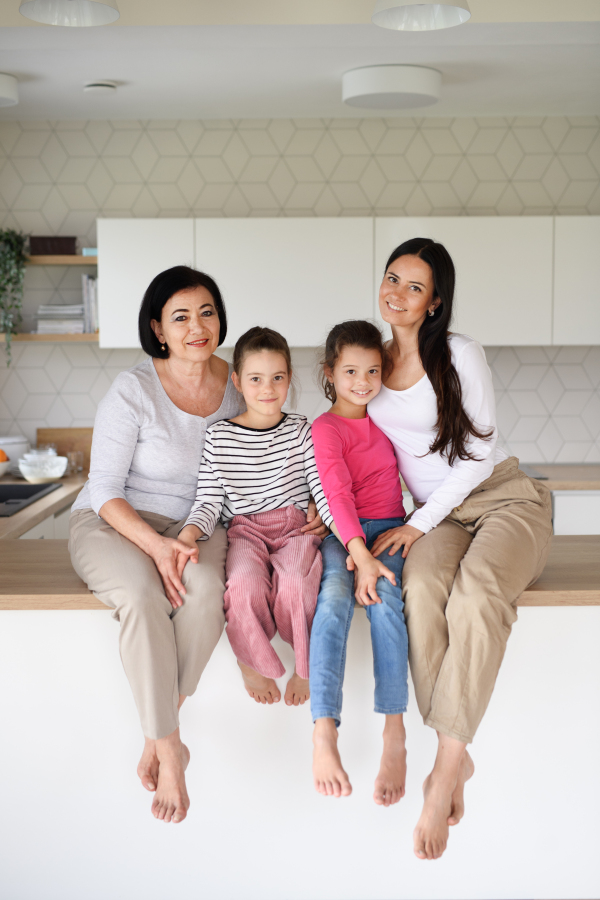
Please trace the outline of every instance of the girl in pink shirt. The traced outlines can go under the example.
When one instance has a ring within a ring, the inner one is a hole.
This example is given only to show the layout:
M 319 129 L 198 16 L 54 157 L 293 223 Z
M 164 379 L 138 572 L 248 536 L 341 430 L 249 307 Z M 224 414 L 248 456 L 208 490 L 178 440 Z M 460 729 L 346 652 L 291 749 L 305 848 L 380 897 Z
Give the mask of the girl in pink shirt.
M 408 644 L 401 589 L 402 553 L 383 553 L 376 559 L 369 551 L 377 536 L 404 523 L 404 512 L 397 460 L 391 443 L 367 415 L 367 403 L 380 392 L 386 355 L 378 327 L 366 321 L 354 320 L 337 325 L 328 335 L 322 367 L 322 382 L 325 394 L 333 403 L 331 410 L 318 418 L 311 427 L 318 473 L 334 521 L 332 534 L 322 542 L 323 572 L 310 643 L 310 684 L 312 717 L 315 723 L 313 770 L 316 790 L 325 795 L 347 796 L 353 791 L 336 747 L 340 720 L 347 639 L 356 600 L 364 607 L 371 626 L 375 681 L 375 711 L 386 715 L 380 771 L 375 782 L 374 801 L 386 807 L 399 801 L 405 793 L 406 758 L 403 716 L 408 700 L 407 671 Z M 347 558 L 351 555 L 356 573 L 348 569 Z

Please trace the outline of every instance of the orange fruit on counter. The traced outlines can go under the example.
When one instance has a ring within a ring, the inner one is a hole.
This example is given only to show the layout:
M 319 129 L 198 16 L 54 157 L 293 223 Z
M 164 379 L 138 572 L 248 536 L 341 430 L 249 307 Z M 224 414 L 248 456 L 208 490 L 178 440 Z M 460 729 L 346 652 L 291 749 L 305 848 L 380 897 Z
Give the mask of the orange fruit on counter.
M 4 462 L 8 461 L 9 458 L 5 452 L 5 451 L 0 448 L 0 462 Z

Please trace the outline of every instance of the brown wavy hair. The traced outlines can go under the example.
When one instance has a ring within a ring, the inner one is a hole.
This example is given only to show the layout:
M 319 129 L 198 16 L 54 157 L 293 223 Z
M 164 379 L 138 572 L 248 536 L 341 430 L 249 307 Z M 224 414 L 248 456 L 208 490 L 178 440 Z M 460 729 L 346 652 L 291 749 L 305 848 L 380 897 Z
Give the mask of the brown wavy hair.
M 448 337 L 453 308 L 455 285 L 455 268 L 449 253 L 442 244 L 426 238 L 414 238 L 403 243 L 392 252 L 385 266 L 385 272 L 400 256 L 409 255 L 418 257 L 430 266 L 434 284 L 434 296 L 441 300 L 433 316 L 426 315 L 418 333 L 418 345 L 421 362 L 436 394 L 437 404 L 436 436 L 429 449 L 429 453 L 439 453 L 446 457 L 450 466 L 457 460 L 477 459 L 467 448 L 468 438 L 473 437 L 485 440 L 491 438 L 494 429 L 486 431 L 478 429 L 463 407 L 460 379 L 452 361 Z
M 325 395 L 332 403 L 336 402 L 337 397 L 334 385 L 328 381 L 325 370 L 328 369 L 332 372 L 344 348 L 350 346 L 355 346 L 369 350 L 375 350 L 379 352 L 382 360 L 382 379 L 390 369 L 390 362 L 389 355 L 385 348 L 381 332 L 376 325 L 366 320 L 348 320 L 335 326 L 329 333 L 319 361 L 319 381 Z

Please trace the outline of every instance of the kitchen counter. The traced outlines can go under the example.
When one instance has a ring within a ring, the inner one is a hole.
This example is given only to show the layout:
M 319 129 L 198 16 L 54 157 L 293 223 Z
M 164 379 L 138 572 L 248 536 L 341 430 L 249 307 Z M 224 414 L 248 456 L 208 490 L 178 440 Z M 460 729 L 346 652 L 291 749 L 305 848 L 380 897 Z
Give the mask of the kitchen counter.
M 71 566 L 66 540 L 47 540 L 35 542 L 15 540 L 0 542 L 0 570 L 2 574 L 0 589 L 0 609 L 37 609 L 86 610 L 107 608 L 91 594 Z M 538 581 L 522 594 L 518 606 L 600 606 L 600 535 L 582 536 L 554 536 L 548 564 Z
M 48 517 L 54 515 L 72 504 L 83 486 L 87 478 L 87 472 L 77 475 L 54 480 L 61 482 L 61 487 L 9 517 L 0 517 L 0 539 L 12 539 L 19 538 L 28 531 Z M 23 484 L 28 482 L 7 475 L 0 478 L 0 484 Z
M 531 467 L 541 474 L 546 476 L 548 480 L 543 482 L 551 491 L 568 490 L 600 490 L 600 464 L 563 464 L 531 463 Z

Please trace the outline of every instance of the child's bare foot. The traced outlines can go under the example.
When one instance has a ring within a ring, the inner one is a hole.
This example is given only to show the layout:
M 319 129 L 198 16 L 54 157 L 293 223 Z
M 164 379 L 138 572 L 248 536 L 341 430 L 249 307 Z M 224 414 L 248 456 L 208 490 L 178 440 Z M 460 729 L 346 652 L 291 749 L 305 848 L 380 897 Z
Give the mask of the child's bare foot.
M 433 773 L 426 778 L 423 788 L 425 801 L 421 815 L 414 832 L 414 851 L 416 856 L 421 859 L 438 859 L 446 849 L 449 831 L 448 822 L 452 806 L 452 787 L 443 779 L 434 779 Z
M 156 818 L 166 822 L 180 823 L 186 816 L 190 804 L 185 781 L 185 770 L 189 762 L 190 755 L 187 747 L 181 743 L 179 735 L 179 728 L 169 736 L 156 742 L 156 748 L 159 765 L 157 789 L 152 806 L 152 813 Z
M 474 763 L 466 749 L 462 758 L 456 787 L 452 795 L 451 806 L 451 812 L 447 822 L 451 826 L 458 824 L 464 815 L 465 810 L 464 803 L 464 789 L 465 783 L 474 775 Z
M 321 795 L 338 797 L 349 796 L 352 792 L 352 787 L 342 764 L 337 745 L 338 734 L 334 719 L 328 718 L 321 718 L 316 721 L 313 736 L 314 751 L 313 756 L 313 772 L 315 788 Z
M 159 762 L 156 753 L 156 741 L 145 737 L 145 746 L 139 763 L 137 769 L 137 774 L 141 781 L 143 787 L 150 792 L 155 792 L 158 779 Z
M 406 736 L 402 714 L 386 716 L 386 721 L 383 736 L 383 753 L 381 758 L 380 769 L 375 782 L 374 800 L 376 804 L 388 807 L 400 801 L 405 793 L 406 769 Z
M 309 683 L 308 679 L 302 679 L 295 671 L 293 675 L 289 680 L 286 687 L 284 698 L 287 705 L 303 705 L 309 699 L 310 695 Z
M 238 665 L 242 673 L 245 687 L 248 693 L 257 703 L 268 704 L 276 703 L 280 701 L 281 695 L 278 687 L 274 679 L 263 676 L 238 660 Z

